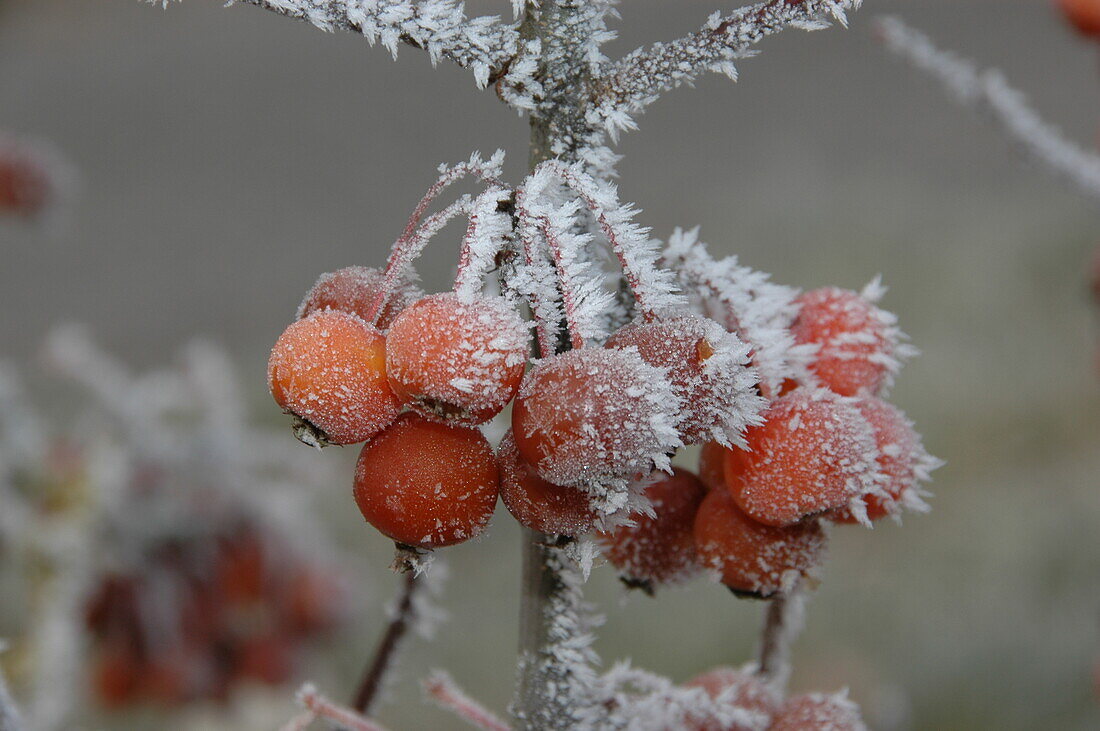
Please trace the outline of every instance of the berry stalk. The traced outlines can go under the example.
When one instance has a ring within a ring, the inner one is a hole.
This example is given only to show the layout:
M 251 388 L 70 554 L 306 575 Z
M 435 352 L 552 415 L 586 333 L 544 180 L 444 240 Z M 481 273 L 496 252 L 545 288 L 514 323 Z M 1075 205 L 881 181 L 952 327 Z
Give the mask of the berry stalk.
M 404 575 L 402 587 L 393 615 L 361 680 L 354 697 L 351 707 L 360 714 L 369 715 L 372 706 L 377 698 L 387 672 L 391 667 L 399 645 L 414 618 L 413 601 L 416 592 L 421 583 L 417 580 L 415 571 L 407 571 Z

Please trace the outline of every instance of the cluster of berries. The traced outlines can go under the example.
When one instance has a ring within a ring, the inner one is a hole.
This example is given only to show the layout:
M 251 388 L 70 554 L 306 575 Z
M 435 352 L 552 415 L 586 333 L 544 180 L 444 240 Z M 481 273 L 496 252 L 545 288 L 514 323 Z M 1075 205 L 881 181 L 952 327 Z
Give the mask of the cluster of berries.
M 1100 39 L 1100 0 L 1056 0 L 1056 1 L 1067 21 L 1076 28 L 1076 30 L 1085 36 Z
M 198 699 L 224 700 L 239 682 L 282 684 L 291 678 L 303 642 L 331 628 L 337 621 L 343 590 L 336 576 L 322 568 L 298 559 L 272 536 L 263 534 L 253 525 L 242 523 L 219 535 L 203 535 L 156 545 L 141 568 L 102 575 L 85 606 L 86 623 L 93 637 L 91 679 L 96 698 L 109 709 L 144 701 L 174 706 Z

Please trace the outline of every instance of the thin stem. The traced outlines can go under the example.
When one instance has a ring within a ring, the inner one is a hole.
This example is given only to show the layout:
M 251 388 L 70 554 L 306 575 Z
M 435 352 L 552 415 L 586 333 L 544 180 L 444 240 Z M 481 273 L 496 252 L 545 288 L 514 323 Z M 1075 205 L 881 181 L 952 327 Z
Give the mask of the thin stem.
M 386 674 L 391 667 L 397 649 L 411 622 L 414 618 L 413 602 L 416 591 L 422 582 L 417 580 L 415 572 L 410 571 L 405 573 L 401 592 L 393 615 L 360 682 L 352 703 L 352 709 L 366 716 L 376 700 Z
M 485 731 L 509 731 L 509 726 L 491 712 L 465 694 L 446 673 L 437 672 L 424 681 L 424 688 L 429 697 L 442 707 L 454 713 L 474 726 Z
M 496 246 L 489 248 L 476 245 L 481 234 L 489 223 L 486 219 L 501 215 L 501 206 L 507 204 L 514 192 L 511 188 L 495 185 L 480 194 L 474 201 L 470 208 L 466 232 L 463 238 L 454 284 L 454 291 L 462 297 L 473 295 L 481 291 L 483 278 L 491 269 L 496 256 L 502 250 L 507 234 L 503 232 L 497 232 L 499 239 Z M 488 236 L 493 237 L 491 231 Z
M 782 592 L 769 601 L 762 630 L 758 658 L 758 672 L 772 687 L 782 690 L 789 679 L 790 671 L 789 655 L 791 646 L 803 626 L 805 594 L 802 582 L 800 579 L 785 592 Z
M 568 279 L 563 260 L 563 253 L 561 243 L 549 219 L 544 216 L 538 216 L 538 223 L 553 259 L 558 276 L 559 285 L 562 295 L 562 300 L 567 332 L 572 348 L 577 349 L 584 347 L 584 340 L 576 320 L 576 309 L 574 293 Z
M 306 685 L 299 692 L 299 701 L 306 709 L 317 717 L 324 718 L 349 731 L 385 731 L 384 727 L 350 709 L 335 703 L 319 693 L 313 686 Z M 300 717 L 291 720 L 291 724 L 299 723 L 305 718 Z

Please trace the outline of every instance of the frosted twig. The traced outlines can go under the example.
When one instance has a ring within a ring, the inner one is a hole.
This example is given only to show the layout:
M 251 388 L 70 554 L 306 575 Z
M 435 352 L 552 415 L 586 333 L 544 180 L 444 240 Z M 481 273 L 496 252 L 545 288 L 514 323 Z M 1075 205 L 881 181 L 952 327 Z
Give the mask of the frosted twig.
M 379 43 L 396 57 L 400 43 L 426 50 L 434 66 L 442 57 L 473 71 L 477 85 L 483 89 L 500 74 L 508 59 L 515 55 L 519 36 L 515 25 L 502 23 L 497 16 L 466 17 L 463 3 L 457 0 L 379 0 L 237 0 L 292 18 L 306 21 L 325 31 L 346 30 L 363 34 L 371 45 Z M 150 0 L 164 4 L 169 0 Z
M 431 185 L 415 208 L 399 240 L 407 240 L 412 236 L 428 207 L 442 191 L 452 184 L 468 176 L 473 176 L 491 185 L 505 189 L 509 187 L 500 180 L 501 168 L 504 158 L 504 151 L 498 150 L 486 161 L 482 161 L 479 154 L 475 152 L 468 161 L 451 166 L 441 165 L 438 170 L 439 176 L 436 182 Z
M 830 16 L 846 26 L 845 11 L 858 9 L 863 0 L 803 0 L 797 3 L 786 0 L 769 0 L 736 11 L 726 17 L 715 11 L 700 30 L 675 41 L 657 43 L 645 50 L 639 49 L 612 65 L 604 76 L 593 81 L 594 104 L 588 115 L 590 123 L 605 127 L 613 137 L 621 130 L 635 129 L 631 116 L 640 112 L 664 92 L 693 81 L 707 71 L 719 72 L 736 81 L 737 71 L 732 61 L 754 55 L 751 47 L 765 38 L 790 27 L 813 30 L 829 27 L 824 16 Z
M 1056 175 L 1064 179 L 1095 202 L 1100 203 L 1100 155 L 1085 149 L 1066 138 L 1056 127 L 1045 121 L 1028 105 L 1022 93 L 1010 86 L 1001 72 L 995 69 L 979 69 L 971 62 L 936 46 L 927 36 L 896 17 L 885 17 L 877 22 L 876 29 L 887 48 L 939 81 L 959 102 L 975 109 L 987 117 L 1029 156 Z
M 802 580 L 796 580 L 793 584 L 770 600 L 766 611 L 758 657 L 759 673 L 773 688 L 780 691 L 785 687 L 791 673 L 789 657 L 791 645 L 803 627 L 806 595 Z
M 478 196 L 470 206 L 467 229 L 464 236 L 457 270 L 454 289 L 460 300 L 468 300 L 481 292 L 485 275 L 492 269 L 497 255 L 505 246 L 512 233 L 512 216 L 508 213 L 513 190 L 502 185 L 493 184 L 490 188 Z
M 335 703 L 319 693 L 312 684 L 304 684 L 298 692 L 297 697 L 299 704 L 316 717 L 331 721 L 348 731 L 386 731 L 384 727 L 365 717 L 345 707 Z M 305 717 L 296 717 L 283 729 L 297 729 L 302 727 L 292 725 L 301 721 Z
M 421 583 L 413 571 L 405 572 L 401 592 L 394 607 L 391 618 L 359 685 L 352 703 L 352 708 L 362 714 L 368 714 L 381 688 L 387 672 L 392 666 L 392 662 L 399 645 L 409 627 L 410 622 L 415 621 L 414 596 Z
M 422 683 L 426 694 L 441 707 L 454 713 L 475 727 L 487 731 L 509 731 L 509 726 L 491 712 L 465 694 L 447 673 L 436 670 Z

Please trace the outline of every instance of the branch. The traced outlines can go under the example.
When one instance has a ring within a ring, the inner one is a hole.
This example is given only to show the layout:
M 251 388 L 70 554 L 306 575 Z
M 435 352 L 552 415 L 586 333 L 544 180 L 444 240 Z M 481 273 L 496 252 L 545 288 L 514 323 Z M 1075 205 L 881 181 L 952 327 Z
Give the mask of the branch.
M 435 670 L 423 683 L 425 693 L 441 707 L 454 713 L 475 727 L 484 731 L 509 731 L 509 726 L 492 713 L 465 694 L 445 672 Z
M 466 17 L 463 4 L 455 0 L 424 0 L 418 3 L 411 0 L 236 0 L 266 9 L 287 17 L 306 21 L 325 31 L 346 30 L 363 34 L 370 44 L 380 43 L 396 57 L 399 43 L 426 50 L 434 66 L 442 58 L 473 71 L 478 88 L 483 88 L 498 77 L 509 60 L 515 55 L 519 36 L 515 25 L 501 23 L 497 16 Z
M 716 11 L 699 31 L 675 41 L 657 43 L 645 50 L 639 49 L 612 65 L 604 77 L 593 80 L 594 102 L 589 115 L 591 124 L 604 126 L 614 138 L 619 130 L 631 130 L 636 127 L 631 118 L 659 98 L 662 93 L 693 81 L 707 71 L 722 73 L 735 80 L 737 75 L 733 60 L 752 56 L 751 47 L 765 38 L 789 27 L 814 30 L 830 26 L 823 16 L 830 15 L 846 27 L 845 11 L 858 9 L 863 0 L 770 0 L 738 10 L 724 18 Z
M 973 108 L 991 120 L 1026 154 L 1095 202 L 1100 204 L 1100 156 L 1081 147 L 1064 137 L 1058 129 L 1045 121 L 1029 106 L 1021 93 L 1010 86 L 1002 74 L 996 69 L 980 70 L 971 62 L 935 46 L 927 36 L 894 17 L 878 20 L 877 31 L 889 49 L 937 80 L 961 103 Z
M 402 591 L 398 599 L 389 624 L 359 685 L 351 707 L 360 714 L 368 714 L 389 669 L 401 640 L 408 630 L 410 621 L 416 620 L 413 603 L 415 593 L 420 583 L 413 571 L 408 571 L 404 576 Z
M 343 706 L 338 705 L 319 693 L 311 684 L 304 684 L 298 692 L 297 702 L 308 711 L 292 719 L 282 727 L 281 731 L 302 731 L 318 718 L 323 718 L 348 731 L 385 731 L 384 727 Z
M 782 692 L 790 676 L 790 646 L 803 627 L 806 596 L 802 582 L 798 581 L 787 590 L 769 601 L 765 616 L 758 659 L 759 673 L 772 687 Z

